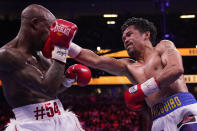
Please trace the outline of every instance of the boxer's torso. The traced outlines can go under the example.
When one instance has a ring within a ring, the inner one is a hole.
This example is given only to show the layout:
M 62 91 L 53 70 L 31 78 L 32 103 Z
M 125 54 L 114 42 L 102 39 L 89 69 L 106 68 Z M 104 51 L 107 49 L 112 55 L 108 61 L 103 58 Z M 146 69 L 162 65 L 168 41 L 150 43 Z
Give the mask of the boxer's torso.
M 7 69 L 3 70 L 0 71 L 0 78 L 2 81 L 3 85 L 3 89 L 4 95 L 9 105 L 13 108 L 35 103 L 43 102 L 52 99 L 42 93 L 38 93 L 38 91 L 35 91 L 31 89 L 34 88 L 38 88 L 39 86 L 40 85 L 34 83 L 35 78 L 38 78 L 43 77 L 46 71 L 46 68 L 45 68 L 43 63 L 35 57 L 24 52 L 19 49 L 14 47 L 14 43 L 12 44 L 8 44 L 0 49 L 2 51 L 6 51 L 8 55 L 9 56 L 4 56 L 4 59 L 8 59 L 13 65 Z
M 157 51 L 155 49 L 148 57 L 148 58 L 144 63 L 134 62 L 128 60 L 127 63 L 127 67 L 129 72 L 128 79 L 134 83 L 134 84 L 146 82 L 145 81 L 148 79 L 154 76 L 158 76 L 162 69 L 163 71 L 164 66 L 162 62 L 161 57 Z M 154 93 L 150 95 L 146 98 L 146 101 L 149 106 L 150 107 L 159 102 L 163 99 L 176 93 L 181 92 L 186 92 L 188 91 L 184 80 L 184 76 L 183 75 L 173 83 L 168 87 L 167 86 L 165 90 L 159 90 Z

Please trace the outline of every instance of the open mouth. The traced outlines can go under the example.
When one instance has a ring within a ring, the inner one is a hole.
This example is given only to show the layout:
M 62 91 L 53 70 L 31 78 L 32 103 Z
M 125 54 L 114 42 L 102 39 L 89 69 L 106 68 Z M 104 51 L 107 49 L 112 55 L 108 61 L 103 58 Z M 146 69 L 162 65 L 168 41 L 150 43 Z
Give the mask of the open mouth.
M 126 45 L 126 49 L 133 48 L 133 43 L 129 42 L 131 43 L 127 43 Z

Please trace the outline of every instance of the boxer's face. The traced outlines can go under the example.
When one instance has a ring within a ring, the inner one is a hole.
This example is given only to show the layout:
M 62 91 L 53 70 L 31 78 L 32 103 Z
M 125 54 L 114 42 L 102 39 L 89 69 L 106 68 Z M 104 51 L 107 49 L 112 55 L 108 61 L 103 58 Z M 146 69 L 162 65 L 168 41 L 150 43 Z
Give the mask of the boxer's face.
M 134 25 L 132 25 L 128 27 L 123 33 L 122 38 L 124 45 L 124 46 L 128 53 L 131 57 L 135 57 L 137 52 L 138 52 L 143 48 L 143 44 L 145 40 L 145 36 L 143 32 L 142 34 L 138 29 L 136 29 Z
M 56 19 L 55 16 L 51 15 L 47 15 L 47 17 L 42 21 L 40 23 L 39 38 L 40 36 L 39 43 L 40 43 L 39 46 L 39 50 L 42 49 L 48 37 L 50 32 L 50 28 L 52 24 Z

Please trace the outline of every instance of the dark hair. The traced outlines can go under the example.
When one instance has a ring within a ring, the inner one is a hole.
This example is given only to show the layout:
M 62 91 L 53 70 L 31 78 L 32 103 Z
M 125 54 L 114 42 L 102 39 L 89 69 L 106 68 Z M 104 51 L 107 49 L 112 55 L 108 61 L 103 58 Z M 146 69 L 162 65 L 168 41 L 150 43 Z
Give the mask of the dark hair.
M 122 34 L 127 28 L 128 27 L 131 25 L 134 25 L 136 29 L 137 29 L 142 33 L 143 33 L 147 31 L 151 32 L 150 33 L 150 40 L 154 46 L 155 44 L 157 32 L 157 30 L 154 24 L 146 19 L 141 18 L 137 18 L 134 17 L 127 19 L 121 27 Z

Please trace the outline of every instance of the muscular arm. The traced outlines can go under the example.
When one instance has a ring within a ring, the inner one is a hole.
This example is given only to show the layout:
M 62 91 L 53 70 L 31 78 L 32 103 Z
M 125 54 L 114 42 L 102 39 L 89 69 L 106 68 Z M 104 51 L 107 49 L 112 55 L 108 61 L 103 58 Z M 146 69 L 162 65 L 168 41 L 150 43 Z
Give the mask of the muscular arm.
M 43 80 L 43 85 L 48 88 L 46 88 L 45 92 L 51 96 L 55 96 L 58 91 L 58 89 L 59 91 L 62 85 L 62 81 L 64 78 L 64 72 L 65 68 L 64 64 L 61 63 L 55 60 L 52 61 L 51 59 L 46 59 L 39 51 L 38 53 L 39 57 L 41 61 L 41 62 L 47 71 Z
M 83 64 L 91 67 L 94 68 L 106 71 L 106 72 L 116 75 L 126 75 L 127 71 L 126 65 L 122 60 L 118 60 L 113 58 L 103 56 L 99 56 L 90 50 L 86 49 L 82 49 L 80 53 L 75 59 L 76 60 Z
M 180 54 L 174 45 L 171 41 L 164 40 L 160 42 L 158 46 L 158 49 L 161 54 L 162 63 L 164 66 L 164 68 L 156 78 L 158 82 L 159 86 L 160 89 L 164 88 L 168 86 L 178 79 L 182 74 L 183 76 L 184 70 L 182 62 L 182 58 Z
M 41 82 L 43 86 L 44 88 L 45 86 L 45 92 L 50 95 L 53 96 L 55 96 L 57 92 L 61 86 L 62 82 L 64 78 L 64 72 L 65 68 L 64 64 L 61 63 L 55 60 L 54 60 L 52 64 L 46 73 L 44 79 L 43 78 Z
M 48 70 L 52 63 L 51 59 L 48 59 L 43 56 L 43 54 L 39 51 L 38 53 L 37 51 L 38 58 L 39 56 L 40 61 L 45 69 Z

